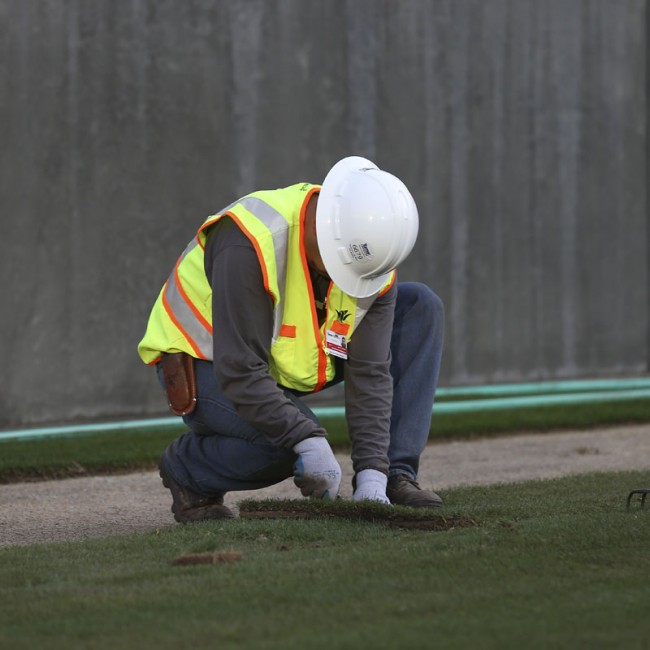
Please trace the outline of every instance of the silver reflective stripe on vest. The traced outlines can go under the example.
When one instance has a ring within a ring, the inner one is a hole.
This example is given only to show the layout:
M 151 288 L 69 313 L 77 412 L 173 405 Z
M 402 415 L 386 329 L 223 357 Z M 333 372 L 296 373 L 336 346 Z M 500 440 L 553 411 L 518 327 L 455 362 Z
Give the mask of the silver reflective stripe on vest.
M 240 202 L 243 207 L 257 218 L 271 231 L 276 263 L 278 288 L 281 296 L 285 294 L 285 289 L 287 270 L 288 229 L 286 220 L 280 212 L 264 201 L 256 197 L 244 197 Z M 282 323 L 283 309 L 283 299 L 276 303 L 274 311 L 274 322 L 272 340 L 275 341 L 278 337 Z
M 237 201 L 224 209 L 223 214 L 240 203 L 249 212 L 263 223 L 271 231 L 276 262 L 278 286 L 281 296 L 284 292 L 286 280 L 287 268 L 288 230 L 286 219 L 280 213 L 267 203 L 256 197 L 245 197 L 241 201 Z M 168 305 L 183 331 L 190 339 L 202 357 L 209 360 L 213 359 L 212 333 L 198 318 L 183 296 L 176 280 L 175 271 L 168 278 L 165 288 L 165 297 Z M 282 322 L 283 303 L 281 299 L 274 310 L 274 320 L 273 341 L 277 338 Z M 199 244 L 196 236 L 188 244 L 178 261 L 175 270 L 181 265 L 187 255 L 192 252 Z
M 195 237 L 189 243 L 179 259 L 174 271 L 169 277 L 165 286 L 165 298 L 175 317 L 187 336 L 189 336 L 203 358 L 210 360 L 213 358 L 212 351 L 212 334 L 196 316 L 180 292 L 176 279 L 175 272 L 187 255 L 198 245 L 198 241 Z

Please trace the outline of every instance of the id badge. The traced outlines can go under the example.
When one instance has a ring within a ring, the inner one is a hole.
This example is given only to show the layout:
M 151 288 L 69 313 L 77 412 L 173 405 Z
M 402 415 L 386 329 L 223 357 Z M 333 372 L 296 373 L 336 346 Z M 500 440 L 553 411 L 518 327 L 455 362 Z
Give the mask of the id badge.
M 343 334 L 338 334 L 333 331 L 328 329 L 326 332 L 326 351 L 332 355 L 344 359 L 348 359 L 346 338 Z

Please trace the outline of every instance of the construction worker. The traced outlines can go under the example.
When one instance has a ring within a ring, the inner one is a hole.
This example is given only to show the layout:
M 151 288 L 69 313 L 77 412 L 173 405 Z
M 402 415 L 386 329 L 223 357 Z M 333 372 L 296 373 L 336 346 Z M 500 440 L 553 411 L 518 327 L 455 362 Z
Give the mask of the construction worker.
M 301 398 L 344 380 L 345 409 L 352 449 L 353 499 L 431 508 L 442 506 L 441 497 L 417 484 L 419 458 L 427 442 L 443 342 L 443 309 L 440 299 L 422 283 L 397 283 L 395 268 L 410 254 L 418 233 L 418 212 L 411 194 L 400 180 L 363 157 L 348 157 L 335 164 L 320 186 L 307 183 L 247 195 L 206 220 L 179 259 L 153 307 L 139 353 L 145 363 L 155 365 L 173 411 L 181 416 L 189 429 L 167 447 L 160 461 L 160 474 L 173 499 L 172 512 L 180 523 L 233 516 L 224 503 L 225 492 L 264 488 L 292 476 L 304 497 L 334 499 L 339 492 L 341 469 L 327 440 L 327 433 Z

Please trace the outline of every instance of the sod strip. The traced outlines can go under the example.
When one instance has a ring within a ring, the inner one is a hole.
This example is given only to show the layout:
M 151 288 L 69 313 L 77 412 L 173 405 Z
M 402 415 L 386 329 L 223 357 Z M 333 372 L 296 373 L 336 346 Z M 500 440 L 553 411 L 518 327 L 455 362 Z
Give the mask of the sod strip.
M 479 525 L 474 519 L 466 515 L 442 513 L 429 509 L 422 509 L 382 504 L 377 502 L 354 502 L 342 500 L 331 501 L 313 500 L 270 499 L 266 500 L 246 500 L 240 503 L 240 519 L 317 519 L 340 518 L 347 520 L 386 524 L 400 528 L 427 530 L 449 530 L 455 528 L 465 528 Z

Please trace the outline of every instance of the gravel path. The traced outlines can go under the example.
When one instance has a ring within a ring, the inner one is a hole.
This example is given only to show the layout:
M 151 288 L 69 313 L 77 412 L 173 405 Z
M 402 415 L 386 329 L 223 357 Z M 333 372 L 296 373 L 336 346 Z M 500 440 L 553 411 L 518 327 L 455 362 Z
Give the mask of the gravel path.
M 649 470 L 647 484 L 629 488 L 650 487 L 650 425 L 598 429 L 593 431 L 522 435 L 473 441 L 464 441 L 429 444 L 422 457 L 419 480 L 421 485 L 441 491 L 454 486 L 502 483 L 596 471 Z M 91 538 L 146 531 L 175 524 L 170 511 L 171 499 L 155 471 L 125 475 L 79 478 L 36 483 L 22 483 L 0 486 L 0 546 L 20 545 Z M 226 504 L 236 509 L 239 501 L 245 498 L 297 498 L 299 493 L 290 479 L 265 490 L 231 493 L 226 496 Z M 351 497 L 351 466 L 347 455 L 338 455 L 343 470 L 342 497 Z

